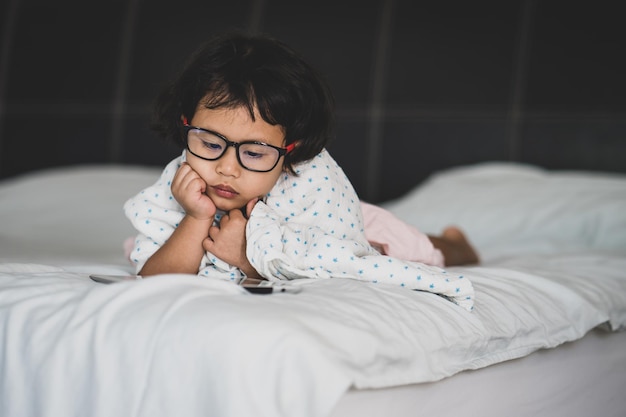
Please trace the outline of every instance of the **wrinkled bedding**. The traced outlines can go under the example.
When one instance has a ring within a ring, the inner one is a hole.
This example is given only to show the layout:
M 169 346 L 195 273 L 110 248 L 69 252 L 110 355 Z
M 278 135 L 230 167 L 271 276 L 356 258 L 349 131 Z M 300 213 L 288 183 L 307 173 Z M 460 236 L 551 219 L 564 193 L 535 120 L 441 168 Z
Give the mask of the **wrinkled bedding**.
M 465 229 L 486 261 L 481 266 L 449 268 L 453 272 L 470 276 L 475 292 L 475 307 L 472 313 L 433 293 L 349 279 L 296 280 L 303 290 L 296 294 L 253 295 L 231 282 L 188 275 L 163 275 L 148 279 L 105 285 L 89 280 L 90 273 L 126 274 L 133 269 L 123 256 L 122 241 L 134 233 L 121 211 L 124 200 L 154 181 L 158 173 L 150 169 L 115 167 L 77 167 L 32 175 L 0 183 L 0 215 L 4 222 L 0 237 L 0 331 L 3 337 L 0 353 L 0 415 L 184 416 L 327 416 L 348 389 L 379 388 L 441 380 L 465 370 L 478 369 L 578 339 L 596 327 L 612 333 L 626 327 L 626 248 L 619 236 L 623 235 L 624 215 L 610 208 L 626 199 L 625 179 L 593 177 L 599 182 L 590 185 L 576 176 L 571 182 L 594 188 L 594 204 L 563 204 L 555 195 L 537 210 L 540 221 L 522 208 L 519 214 L 505 195 L 499 203 L 481 206 L 470 197 L 481 199 L 480 177 L 496 190 L 502 180 L 544 193 L 555 175 L 526 166 L 481 165 L 441 174 L 403 199 L 389 204 L 389 209 L 424 230 L 437 229 L 442 215 Z M 434 201 L 465 197 L 466 210 L 432 207 Z M 468 219 L 474 206 L 479 220 L 492 214 L 489 230 L 479 231 Z M 548 223 L 560 223 L 552 229 L 552 244 L 543 244 Z M 570 245 L 560 246 L 558 229 L 569 227 L 562 233 Z M 468 194 L 448 197 L 454 186 Z M 506 250 L 506 236 L 515 250 Z M 568 229 L 577 225 L 585 230 L 577 232 Z M 545 207 L 553 200 L 559 209 Z M 556 190 L 568 189 L 560 181 Z M 574 222 L 576 209 L 582 221 Z M 540 198 L 529 194 L 524 201 Z M 498 236 L 498 227 L 508 231 Z

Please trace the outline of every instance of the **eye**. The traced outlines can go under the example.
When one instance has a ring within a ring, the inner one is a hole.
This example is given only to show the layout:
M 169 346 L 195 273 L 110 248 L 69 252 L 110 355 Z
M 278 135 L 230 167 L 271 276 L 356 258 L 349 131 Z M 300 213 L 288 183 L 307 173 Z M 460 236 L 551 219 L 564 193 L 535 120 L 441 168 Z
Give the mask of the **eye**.
M 243 154 L 246 158 L 255 159 L 259 159 L 267 156 L 267 152 L 261 152 L 247 149 L 242 152 Z
M 254 143 L 248 143 L 244 144 L 240 147 L 240 154 L 243 158 L 259 160 L 260 159 L 273 159 L 276 152 L 274 148 L 262 144 Z
M 222 144 L 211 141 L 209 141 L 203 140 L 202 143 L 205 148 L 210 151 L 218 151 L 222 149 L 223 147 L 223 145 Z

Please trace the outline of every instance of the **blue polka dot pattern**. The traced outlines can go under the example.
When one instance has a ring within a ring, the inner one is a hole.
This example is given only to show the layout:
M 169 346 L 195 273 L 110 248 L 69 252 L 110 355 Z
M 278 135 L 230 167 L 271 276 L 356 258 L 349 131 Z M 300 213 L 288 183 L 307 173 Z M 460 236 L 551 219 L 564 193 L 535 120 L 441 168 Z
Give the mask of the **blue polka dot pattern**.
M 394 285 L 419 290 L 434 292 L 445 296 L 468 310 L 472 310 L 474 294 L 471 282 L 462 276 L 454 276 L 441 268 L 397 259 L 382 255 L 369 245 L 365 237 L 359 199 L 345 173 L 325 150 L 312 160 L 296 167 L 297 178 L 287 174 L 282 176 L 263 202 L 257 203 L 247 224 L 247 254 L 251 263 L 259 273 L 270 280 L 306 278 L 350 278 L 380 284 Z
M 366 240 L 359 198 L 345 174 L 325 149 L 312 160 L 296 166 L 297 176 L 284 173 L 262 203 L 258 202 L 252 212 L 246 228 L 248 259 L 260 274 L 271 280 L 306 278 L 350 278 L 377 284 L 392 285 L 440 294 L 469 310 L 473 309 L 474 297 L 473 287 L 469 279 L 451 274 L 440 268 L 393 258 L 379 254 Z M 127 201 L 124 206 L 124 212 L 138 232 L 131 258 L 138 272 L 145 263 L 168 239 L 185 215 L 184 211 L 171 194 L 170 185 L 175 173 L 184 159 L 184 153 L 166 166 L 157 182 Z M 207 252 L 202 259 L 198 275 L 236 281 L 240 280 L 245 276 L 240 270 Z

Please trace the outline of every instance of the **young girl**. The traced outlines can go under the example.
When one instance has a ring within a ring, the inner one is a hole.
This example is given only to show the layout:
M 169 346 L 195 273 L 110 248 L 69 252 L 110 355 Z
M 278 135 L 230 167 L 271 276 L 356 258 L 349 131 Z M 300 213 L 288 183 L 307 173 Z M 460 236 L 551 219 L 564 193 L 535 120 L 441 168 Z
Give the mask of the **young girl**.
M 388 283 L 439 293 L 470 309 L 473 303 L 473 290 L 469 281 L 416 261 L 442 266 L 445 258 L 455 264 L 478 262 L 476 254 L 461 232 L 454 228 L 447 229 L 442 236 L 429 238 L 381 208 L 361 203 L 347 177 L 325 149 L 331 133 L 333 101 L 327 85 L 311 66 L 285 44 L 267 37 L 232 34 L 212 39 L 197 51 L 177 78 L 157 99 L 153 126 L 160 134 L 181 144 L 184 149 L 181 155 L 168 164 L 157 182 L 126 202 L 125 213 L 139 232 L 131 256 L 139 274 L 145 276 L 163 273 L 188 273 L 224 278 L 238 281 L 247 276 L 272 280 L 300 278 L 349 278 Z M 388 227 L 404 231 L 405 240 L 390 241 Z M 417 247 L 417 253 L 403 253 L 404 261 L 393 256 L 396 248 Z

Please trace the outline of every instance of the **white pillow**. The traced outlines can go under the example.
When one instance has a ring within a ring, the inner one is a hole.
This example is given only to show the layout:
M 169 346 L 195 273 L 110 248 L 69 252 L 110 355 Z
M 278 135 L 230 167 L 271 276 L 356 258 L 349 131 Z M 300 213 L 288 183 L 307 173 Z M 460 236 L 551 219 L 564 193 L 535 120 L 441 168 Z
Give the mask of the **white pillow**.
M 461 227 L 478 249 L 483 260 L 528 253 L 552 253 L 593 249 L 625 251 L 626 247 L 626 175 L 575 171 L 548 171 L 537 167 L 514 163 L 491 162 L 451 169 L 437 173 L 422 184 L 401 198 L 382 205 L 428 234 L 439 234 L 445 226 L 453 224 Z
M 94 165 L 58 168 L 34 172 L 0 182 L 0 216 L 2 223 L 0 230 L 0 259 L 6 261 L 34 261 L 49 262 L 56 260 L 63 262 L 77 260 L 85 262 L 125 263 L 123 245 L 125 239 L 137 233 L 125 216 L 122 207 L 124 202 L 157 179 L 161 169 L 130 166 Z

